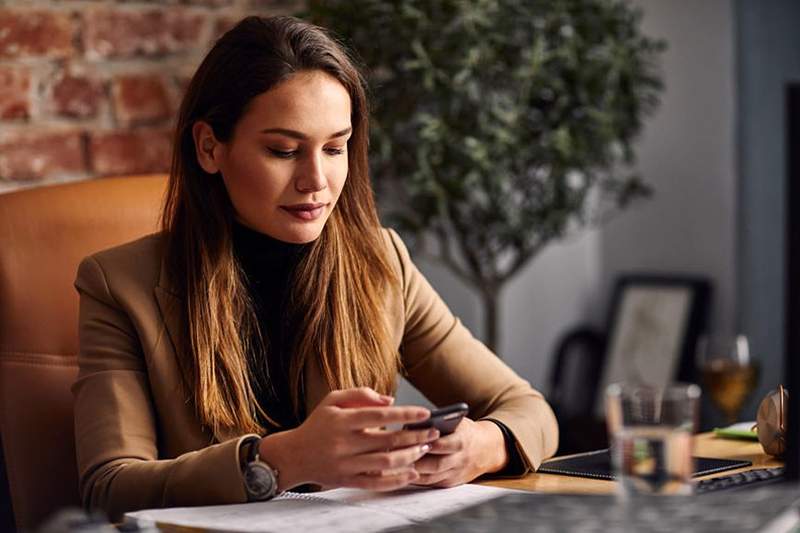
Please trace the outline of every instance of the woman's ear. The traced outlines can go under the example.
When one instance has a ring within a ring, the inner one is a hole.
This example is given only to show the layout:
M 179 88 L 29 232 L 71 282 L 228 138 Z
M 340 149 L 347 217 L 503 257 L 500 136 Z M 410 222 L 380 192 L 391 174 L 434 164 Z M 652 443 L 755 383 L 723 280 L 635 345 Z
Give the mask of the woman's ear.
M 192 131 L 197 159 L 200 166 L 204 171 L 210 174 L 215 174 L 220 171 L 220 159 L 222 152 L 222 144 L 216 138 L 210 125 L 203 121 L 197 120 L 192 127 Z

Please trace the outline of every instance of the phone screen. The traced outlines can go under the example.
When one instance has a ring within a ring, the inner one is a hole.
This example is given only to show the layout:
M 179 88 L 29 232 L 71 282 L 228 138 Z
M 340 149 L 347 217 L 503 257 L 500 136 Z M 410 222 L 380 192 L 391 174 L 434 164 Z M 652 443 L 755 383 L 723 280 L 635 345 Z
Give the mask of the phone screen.
M 439 430 L 441 435 L 447 435 L 454 432 L 461 420 L 468 412 L 468 406 L 465 402 L 460 402 L 440 408 L 432 410 L 429 418 L 423 421 L 405 425 L 404 429 L 416 430 L 434 427 Z

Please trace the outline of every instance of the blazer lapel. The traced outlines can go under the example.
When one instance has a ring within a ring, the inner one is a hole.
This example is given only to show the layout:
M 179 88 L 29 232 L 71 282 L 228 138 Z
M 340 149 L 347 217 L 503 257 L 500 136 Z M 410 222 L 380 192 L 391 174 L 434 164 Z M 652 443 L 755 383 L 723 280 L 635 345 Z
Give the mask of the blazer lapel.
M 173 348 L 173 353 L 177 358 L 178 348 L 182 342 L 182 338 L 181 301 L 175 294 L 165 289 L 161 286 L 157 286 L 154 290 L 155 297 L 160 310 L 163 322 Z

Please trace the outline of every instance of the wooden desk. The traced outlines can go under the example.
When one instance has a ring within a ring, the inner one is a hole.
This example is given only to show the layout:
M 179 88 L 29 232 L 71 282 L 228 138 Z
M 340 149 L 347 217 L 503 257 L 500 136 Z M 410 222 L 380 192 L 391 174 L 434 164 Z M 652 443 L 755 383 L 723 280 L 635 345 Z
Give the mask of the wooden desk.
M 782 461 L 777 460 L 765 454 L 757 441 L 722 439 L 717 437 L 712 433 L 703 433 L 695 437 L 694 456 L 752 461 L 753 466 L 701 477 L 695 479 L 701 479 L 759 468 L 769 468 L 783 466 Z M 616 482 L 598 479 L 584 478 L 551 474 L 540 474 L 534 473 L 518 479 L 482 481 L 477 484 L 533 491 L 557 493 L 599 494 L 607 494 L 615 492 Z
M 534 473 L 520 479 L 484 481 L 477 484 L 525 490 L 558 493 L 599 494 L 615 493 L 616 483 L 612 481 L 548 474 L 538 474 Z M 738 440 L 720 439 L 709 433 L 695 436 L 695 456 L 747 460 L 753 463 L 751 467 L 728 471 L 722 474 L 712 474 L 706 478 L 758 468 L 768 468 L 782 466 L 783 463 L 764 454 L 758 442 Z M 204 529 L 166 524 L 159 524 L 163 531 L 171 533 L 207 533 Z

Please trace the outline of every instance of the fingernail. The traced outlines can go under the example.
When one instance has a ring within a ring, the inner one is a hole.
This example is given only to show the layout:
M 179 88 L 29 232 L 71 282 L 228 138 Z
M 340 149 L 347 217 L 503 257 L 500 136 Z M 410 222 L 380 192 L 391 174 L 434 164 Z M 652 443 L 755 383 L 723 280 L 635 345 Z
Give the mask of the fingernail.
M 389 396 L 385 395 L 381 395 L 381 400 L 388 404 L 392 404 L 394 401 L 394 397 Z
M 431 439 L 435 439 L 439 437 L 439 431 L 435 429 L 428 430 L 427 437 Z
M 420 447 L 420 453 L 424 454 L 430 451 L 431 447 L 430 445 L 426 444 L 425 444 Z

